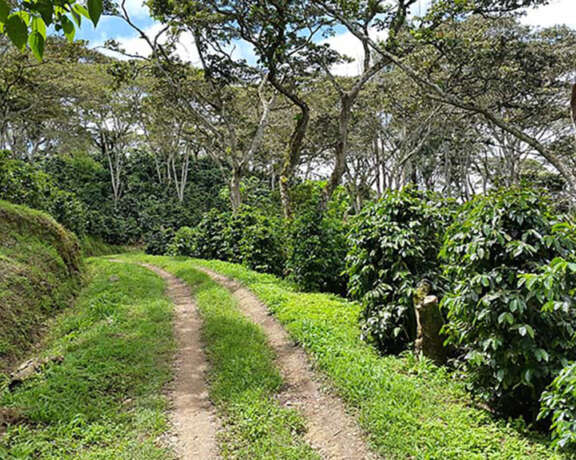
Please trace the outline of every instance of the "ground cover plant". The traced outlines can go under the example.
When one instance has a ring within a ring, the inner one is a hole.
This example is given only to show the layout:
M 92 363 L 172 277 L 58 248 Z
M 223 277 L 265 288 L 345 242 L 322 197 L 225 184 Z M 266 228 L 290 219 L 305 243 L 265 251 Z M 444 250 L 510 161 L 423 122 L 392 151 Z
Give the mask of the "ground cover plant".
M 41 334 L 42 326 L 45 319 L 70 306 L 73 299 L 82 282 L 83 265 L 80 246 L 76 237 L 61 226 L 45 213 L 0 200 L 0 369 L 4 368 L 17 357 L 22 355 Z
M 62 361 L 44 367 L 41 372 L 10 392 L 3 381 L 0 385 L 0 410 L 16 414 L 16 422 L 8 426 L 0 441 L 0 458 L 77 459 L 111 458 L 118 459 L 162 459 L 173 458 L 171 451 L 158 440 L 167 429 L 166 402 L 161 390 L 171 377 L 170 357 L 174 347 L 171 331 L 172 304 L 164 297 L 164 282 L 144 268 L 92 259 L 89 263 L 90 282 L 80 295 L 74 308 L 57 317 L 51 325 L 49 334 L 41 351 L 42 356 L 60 356 Z
M 462 385 L 445 370 L 411 357 L 380 356 L 373 348 L 361 340 L 361 332 L 357 321 L 360 314 L 360 306 L 332 295 L 299 292 L 294 286 L 271 275 L 257 273 L 239 265 L 218 261 L 154 258 L 149 260 L 163 266 L 185 279 L 195 265 L 209 268 L 240 280 L 263 300 L 296 341 L 312 355 L 315 365 L 328 377 L 329 385 L 348 403 L 369 435 L 370 441 L 375 450 L 385 458 L 527 458 L 561 458 L 537 434 L 520 431 L 502 421 L 495 421 L 487 411 L 474 407 Z
M 219 410 L 224 422 L 224 429 L 221 436 L 220 451 L 225 458 L 246 459 L 319 459 L 318 455 L 302 438 L 306 429 L 304 421 L 295 410 L 281 407 L 274 397 L 282 387 L 283 381 L 274 363 L 274 356 L 260 327 L 245 318 L 236 307 L 228 290 L 214 282 L 206 275 L 197 270 L 189 263 L 180 259 L 131 255 L 124 258 L 131 261 L 146 261 L 165 269 L 189 284 L 196 299 L 203 320 L 202 334 L 211 367 L 209 371 L 210 396 Z

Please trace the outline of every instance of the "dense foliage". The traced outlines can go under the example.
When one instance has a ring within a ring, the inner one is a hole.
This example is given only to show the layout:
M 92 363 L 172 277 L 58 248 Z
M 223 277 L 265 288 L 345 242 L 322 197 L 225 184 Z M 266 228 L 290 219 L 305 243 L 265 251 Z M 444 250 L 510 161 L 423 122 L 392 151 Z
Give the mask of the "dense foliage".
M 361 300 L 363 307 L 363 333 L 373 340 L 383 352 L 399 352 L 415 339 L 416 323 L 412 299 L 420 282 L 427 281 L 438 289 L 439 264 L 437 258 L 444 229 L 450 218 L 450 206 L 435 195 L 409 188 L 398 192 L 391 192 L 382 199 L 366 207 L 355 219 L 350 234 L 350 250 L 347 256 L 347 271 L 349 278 L 349 292 L 355 298 Z
M 87 223 L 86 208 L 75 195 L 59 188 L 51 176 L 35 167 L 20 160 L 14 160 L 9 158 L 8 152 L 0 152 L 0 198 L 12 202 L 48 212 L 60 223 L 79 235 L 85 234 Z
M 14 159 L 12 154 L 5 152 L 0 155 L 0 198 L 46 211 L 67 228 L 80 235 L 88 234 L 101 239 L 106 243 L 121 245 L 145 241 L 155 253 L 163 253 L 175 230 L 186 225 L 192 225 L 200 221 L 204 212 L 212 208 L 227 208 L 226 201 L 219 196 L 224 185 L 221 172 L 210 160 L 201 159 L 191 167 L 190 177 L 193 181 L 186 193 L 182 202 L 172 199 L 167 190 L 158 181 L 154 170 L 148 162 L 149 158 L 143 153 L 132 155 L 126 171 L 126 189 L 117 203 L 113 202 L 106 169 L 101 162 L 86 155 L 50 158 L 40 164 Z M 160 241 L 164 232 L 164 242 Z
M 454 223 L 447 231 L 441 255 L 446 265 L 445 274 L 453 285 L 441 303 L 449 320 L 444 329 L 449 343 L 462 350 L 460 361 L 473 392 L 506 413 L 527 415 L 530 419 L 535 417 L 541 393 L 575 353 L 576 311 L 572 294 L 576 286 L 574 277 L 565 279 L 564 274 L 569 265 L 566 261 L 558 267 L 559 257 L 574 260 L 576 245 L 574 229 L 569 223 L 559 221 L 551 214 L 548 200 L 536 191 L 511 189 L 477 197 L 461 209 Z M 552 264 L 552 268 L 537 275 L 547 264 Z M 564 278 L 563 284 L 552 285 Z
M 168 248 L 167 252 L 173 255 L 178 255 L 237 262 L 259 271 L 277 274 L 282 274 L 284 270 L 285 256 L 284 240 L 282 236 L 282 228 L 278 219 L 262 215 L 258 210 L 244 206 L 240 213 L 234 214 L 212 210 L 206 214 L 195 228 L 183 227 L 177 231 Z
M 539 418 L 551 418 L 552 422 L 552 430 L 554 445 L 560 448 L 569 448 L 574 449 L 576 446 L 576 363 L 572 362 L 564 368 L 554 380 L 550 387 L 542 396 L 542 407 Z
M 345 261 L 347 250 L 346 225 L 341 219 L 324 214 L 317 209 L 310 209 L 298 216 L 290 226 L 290 248 L 287 263 L 288 276 L 301 288 L 308 291 L 320 291 L 344 294 L 346 290 Z

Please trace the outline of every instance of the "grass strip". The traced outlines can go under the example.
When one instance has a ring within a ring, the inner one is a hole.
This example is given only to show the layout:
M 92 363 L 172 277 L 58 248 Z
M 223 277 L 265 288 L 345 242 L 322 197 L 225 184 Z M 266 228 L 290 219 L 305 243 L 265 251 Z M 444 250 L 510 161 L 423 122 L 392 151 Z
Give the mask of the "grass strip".
M 548 446 L 548 441 L 524 428 L 520 423 L 494 420 L 489 413 L 473 405 L 461 382 L 444 369 L 417 359 L 412 355 L 382 357 L 360 339 L 360 331 L 358 325 L 360 306 L 333 295 L 299 292 L 289 283 L 270 275 L 260 274 L 238 265 L 217 261 L 188 260 L 186 266 L 202 266 L 239 280 L 252 290 L 270 309 L 286 328 L 292 337 L 312 355 L 316 366 L 328 376 L 334 389 L 357 413 L 359 421 L 368 434 L 373 448 L 385 458 L 402 459 L 544 459 L 563 458 Z
M 220 286 L 204 274 L 193 268 L 191 264 L 164 257 L 126 256 L 132 260 L 148 261 L 170 272 L 187 283 L 191 287 L 203 320 L 202 336 L 210 363 L 210 395 L 223 418 L 224 428 L 219 440 L 221 453 L 224 458 L 247 459 L 273 459 L 294 460 L 319 459 L 318 455 L 304 440 L 305 422 L 295 410 L 282 408 L 273 396 L 281 389 L 283 382 L 274 362 L 274 355 L 261 328 L 250 321 L 236 308 L 234 301 L 228 290 Z
M 141 460 L 173 458 L 173 454 L 159 439 L 168 429 L 166 413 L 167 403 L 161 390 L 171 377 L 170 363 L 174 345 L 172 335 L 172 304 L 164 297 L 164 282 L 145 268 L 93 259 L 89 264 L 91 281 L 79 296 L 76 306 L 55 319 L 51 325 L 42 356 L 62 356 L 62 363 L 48 365 L 37 375 L 10 393 L 0 382 L 0 410 L 16 416 L 0 440 L 0 459 L 136 459 Z

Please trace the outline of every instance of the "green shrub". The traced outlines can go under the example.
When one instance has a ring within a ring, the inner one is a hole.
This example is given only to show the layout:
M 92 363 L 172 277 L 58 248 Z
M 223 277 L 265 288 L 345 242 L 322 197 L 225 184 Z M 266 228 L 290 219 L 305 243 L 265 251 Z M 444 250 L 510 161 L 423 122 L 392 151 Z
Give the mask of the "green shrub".
M 163 255 L 167 254 L 169 246 L 171 243 L 176 233 L 170 228 L 164 227 L 162 226 L 149 233 L 147 237 L 147 243 L 145 253 L 152 255 Z
M 181 227 L 175 234 L 167 249 L 167 254 L 173 256 L 178 256 L 197 257 L 196 240 L 196 230 L 189 227 Z
M 223 250 L 225 255 L 220 259 L 237 263 L 242 263 L 243 255 L 241 251 L 241 242 L 249 228 L 257 224 L 258 218 L 258 211 L 244 205 L 237 213 L 229 215 L 226 220 L 226 226 L 223 232 Z
M 347 248 L 345 223 L 340 219 L 332 217 L 314 208 L 303 213 L 293 221 L 290 227 L 290 249 L 287 264 L 287 271 L 291 279 L 302 289 L 308 291 L 323 291 L 344 294 L 346 290 L 346 278 L 344 273 Z
M 60 189 L 56 186 L 51 176 L 31 165 L 20 160 L 9 159 L 7 152 L 0 152 L 0 199 L 47 212 L 68 229 L 79 235 L 85 235 L 87 219 L 85 207 L 74 194 Z
M 213 209 L 206 213 L 195 228 L 196 233 L 195 240 L 195 244 L 196 252 L 194 256 L 200 258 L 211 259 L 228 260 L 229 254 L 225 233 L 230 219 L 230 214 Z
M 551 418 L 552 422 L 553 446 L 560 448 L 565 448 L 573 450 L 576 446 L 576 362 L 572 362 L 566 366 L 554 380 L 550 387 L 542 396 L 542 408 L 538 418 Z
M 556 258 L 561 257 L 573 261 L 576 248 L 576 240 L 573 227 L 567 223 L 559 224 L 550 211 L 548 199 L 536 191 L 517 189 L 499 191 L 475 198 L 462 209 L 453 225 L 447 231 L 441 255 L 446 264 L 445 275 L 452 281 L 452 287 L 441 303 L 449 319 L 444 329 L 448 342 L 462 350 L 459 362 L 465 371 L 470 389 L 478 396 L 500 411 L 512 415 L 523 415 L 530 419 L 535 418 L 541 394 L 574 353 L 574 331 L 576 327 L 576 311 L 572 294 L 576 285 L 573 277 L 567 276 L 568 262 Z
M 285 250 L 283 244 L 284 240 L 280 220 L 261 215 L 256 215 L 254 223 L 246 228 L 238 244 L 241 263 L 248 267 L 261 272 L 282 275 L 284 271 L 286 260 Z
M 183 227 L 176 232 L 169 245 L 168 252 L 172 255 L 179 255 L 210 259 L 216 259 L 244 264 L 248 267 L 259 271 L 277 274 L 282 274 L 284 268 L 285 258 L 280 224 L 278 220 L 263 215 L 256 210 L 245 206 L 239 213 L 232 215 L 215 211 L 208 212 L 196 228 Z
M 380 200 L 368 206 L 354 219 L 349 238 L 350 249 L 347 258 L 347 271 L 349 278 L 349 292 L 355 298 L 361 300 L 363 307 L 363 334 L 374 341 L 382 352 L 396 353 L 404 349 L 415 339 L 416 324 L 412 298 L 420 281 L 427 280 L 438 290 L 439 265 L 437 259 L 443 231 L 450 218 L 450 206 L 433 194 L 418 191 L 412 188 L 407 188 L 401 191 L 390 192 Z

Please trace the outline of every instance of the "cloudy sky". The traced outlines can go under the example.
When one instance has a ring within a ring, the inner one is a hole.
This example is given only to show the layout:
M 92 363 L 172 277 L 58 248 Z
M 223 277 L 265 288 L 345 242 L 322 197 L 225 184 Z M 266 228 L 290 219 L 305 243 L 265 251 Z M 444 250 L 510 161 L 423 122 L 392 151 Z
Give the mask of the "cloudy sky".
M 100 23 L 96 29 L 86 22 L 80 31 L 78 37 L 89 41 L 94 47 L 101 46 L 107 39 L 114 39 L 120 42 L 125 49 L 134 54 L 146 54 L 148 50 L 145 42 L 137 37 L 135 32 L 119 18 L 103 17 Z M 528 10 L 523 22 L 531 25 L 544 27 L 559 24 L 566 24 L 576 29 L 576 0 L 552 0 L 549 5 L 535 9 Z M 152 35 L 159 30 L 159 25 L 150 18 L 148 11 L 142 4 L 142 0 L 127 0 L 127 6 L 131 17 L 137 25 Z M 341 34 L 329 39 L 333 46 L 341 52 L 355 59 L 358 52 L 357 40 L 348 34 Z M 190 44 L 190 40 L 183 40 L 179 50 L 181 55 L 195 62 L 194 51 Z M 337 70 L 341 74 L 354 74 L 358 67 L 358 63 L 351 63 L 340 66 Z M 236 53 L 248 58 L 249 50 L 236 49 Z

